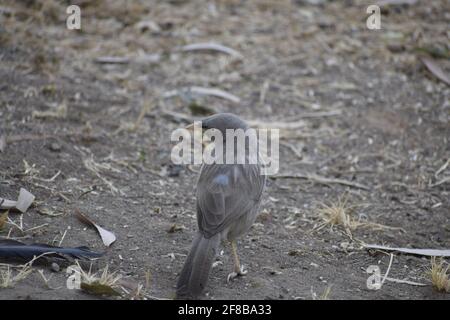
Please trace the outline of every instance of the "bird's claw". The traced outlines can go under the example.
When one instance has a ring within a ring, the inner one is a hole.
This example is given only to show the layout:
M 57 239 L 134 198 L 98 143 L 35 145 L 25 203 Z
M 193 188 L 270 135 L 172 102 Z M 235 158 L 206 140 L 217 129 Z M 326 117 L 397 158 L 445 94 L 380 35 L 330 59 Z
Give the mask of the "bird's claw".
M 240 276 L 243 276 L 247 274 L 248 272 L 249 271 L 245 270 L 244 266 L 241 266 L 240 270 L 236 271 L 233 272 L 228 275 L 227 279 L 227 283 L 228 283 L 236 278 Z

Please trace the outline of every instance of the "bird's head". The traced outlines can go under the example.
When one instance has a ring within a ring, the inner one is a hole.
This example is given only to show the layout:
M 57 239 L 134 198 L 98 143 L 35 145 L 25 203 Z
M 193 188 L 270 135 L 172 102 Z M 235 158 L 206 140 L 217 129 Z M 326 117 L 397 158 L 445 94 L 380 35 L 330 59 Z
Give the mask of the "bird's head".
M 219 130 L 225 137 L 226 129 L 241 129 L 245 130 L 249 128 L 246 122 L 242 120 L 237 116 L 231 113 L 220 113 L 208 117 L 202 120 L 202 130 L 215 129 Z
M 226 138 L 226 130 L 229 129 L 234 130 L 239 129 L 246 130 L 249 128 L 248 124 L 237 116 L 231 113 L 218 113 L 205 118 L 201 120 L 201 136 L 196 136 L 194 126 L 195 128 L 195 123 L 189 125 L 185 128 L 194 133 L 194 139 L 201 139 L 205 135 L 210 137 L 211 132 L 208 130 L 218 130 L 222 135 L 224 142 Z M 209 143 L 206 141 L 212 141 L 208 139 L 196 140 L 202 143 L 203 147 L 207 146 Z

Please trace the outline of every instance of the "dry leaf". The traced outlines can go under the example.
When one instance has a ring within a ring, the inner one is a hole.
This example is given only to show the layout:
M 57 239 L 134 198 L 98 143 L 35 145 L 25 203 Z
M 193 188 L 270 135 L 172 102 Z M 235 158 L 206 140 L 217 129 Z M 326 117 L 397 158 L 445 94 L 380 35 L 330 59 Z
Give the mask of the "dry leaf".
M 396 251 L 410 254 L 428 256 L 450 257 L 450 249 L 445 250 L 431 249 L 422 249 L 400 248 L 394 248 L 378 245 L 365 245 L 365 248 L 370 249 L 376 249 L 390 251 Z
M 0 217 L 0 230 L 3 229 L 6 224 L 7 218 L 8 220 L 8 215 L 9 211 L 7 209 L 7 211 L 3 213 Z
M 78 219 L 82 222 L 90 226 L 95 228 L 99 234 L 105 246 L 109 246 L 116 241 L 116 236 L 111 232 L 101 227 L 96 224 L 89 218 L 83 214 L 77 209 L 75 209 L 75 213 Z
M 0 209 L 14 209 L 18 210 L 23 213 L 27 211 L 27 210 L 34 200 L 35 196 L 23 188 L 20 189 L 19 197 L 17 201 L 9 200 L 0 198 Z
M 449 78 L 435 60 L 429 57 L 421 56 L 420 58 L 421 60 L 432 74 L 440 80 L 444 82 L 448 85 L 450 85 L 450 80 Z
M 301 128 L 305 126 L 306 122 L 302 120 L 292 121 L 287 122 L 281 121 L 275 121 L 267 122 L 256 120 L 247 120 L 247 123 L 252 127 L 263 129 L 274 129 L 289 130 L 293 130 Z
M 380 6 L 393 5 L 411 5 L 416 4 L 418 0 L 381 0 L 377 2 L 376 5 Z
M 216 51 L 224 53 L 240 59 L 244 59 L 243 58 L 242 54 L 235 50 L 231 48 L 224 46 L 220 44 L 212 43 L 196 43 L 198 44 L 193 44 L 182 46 L 181 51 Z
M 146 20 L 148 21 L 141 21 L 135 24 L 135 26 L 134 26 L 138 31 L 143 32 L 147 30 L 149 30 L 152 32 L 157 33 L 161 32 L 161 29 L 159 25 L 155 22 L 151 20 Z
M 20 191 L 18 200 L 15 208 L 23 213 L 27 211 L 27 210 L 33 202 L 35 198 L 35 196 L 22 187 L 20 190 Z
M 32 113 L 32 118 L 48 118 L 63 119 L 67 117 L 68 112 L 68 108 L 66 103 L 65 101 L 58 105 L 54 105 L 52 106 L 52 110 L 42 111 L 38 111 L 34 110 Z
M 186 228 L 185 227 L 181 225 L 174 224 L 166 231 L 169 233 L 174 233 L 180 231 L 181 231 Z
M 5 150 L 6 144 L 6 139 L 4 135 L 1 135 L 0 138 L 0 152 L 3 152 Z
M 98 281 L 94 281 L 96 282 L 89 283 L 83 282 L 80 284 L 80 288 L 84 291 L 90 294 L 101 296 L 120 296 L 121 294 L 109 285 L 103 284 Z
M 164 98 L 169 98 L 180 95 L 189 95 L 189 94 L 193 95 L 197 94 L 198 95 L 208 95 L 217 97 L 234 102 L 235 103 L 240 103 L 240 98 L 236 96 L 226 92 L 220 89 L 213 88 L 209 88 L 193 86 L 194 87 L 185 88 L 178 90 L 174 90 L 164 93 Z
M 17 203 L 17 201 L 16 201 L 5 199 L 0 198 L 0 209 L 14 209 Z
M 208 107 L 198 104 L 195 102 L 194 102 L 188 105 L 188 106 L 193 116 L 206 116 L 214 114 L 215 112 L 212 108 Z
M 109 56 L 105 56 L 103 57 L 99 57 L 94 60 L 96 63 L 105 64 L 125 64 L 129 63 L 129 58 L 125 57 L 117 57 Z

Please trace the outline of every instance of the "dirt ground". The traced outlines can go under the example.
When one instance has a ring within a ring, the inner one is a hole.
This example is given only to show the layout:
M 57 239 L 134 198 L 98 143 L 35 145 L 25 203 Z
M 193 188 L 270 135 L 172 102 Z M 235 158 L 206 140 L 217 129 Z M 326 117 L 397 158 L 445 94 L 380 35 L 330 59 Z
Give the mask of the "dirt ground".
M 194 190 L 198 167 L 174 166 L 170 160 L 172 130 L 187 125 L 190 119 L 213 112 L 232 112 L 248 120 L 281 124 L 280 174 L 299 178 L 270 177 L 259 216 L 251 231 L 238 242 L 241 260 L 250 273 L 228 284 L 225 280 L 233 265 L 227 247 L 219 257 L 206 290 L 205 299 L 396 299 L 450 299 L 450 295 L 433 289 L 428 273 L 430 257 L 394 254 L 388 277 L 425 284 L 421 286 L 387 281 L 379 291 L 367 289 L 368 267 L 377 264 L 384 275 L 391 259 L 388 253 L 367 251 L 361 244 L 382 244 L 396 247 L 450 249 L 450 166 L 444 166 L 450 158 L 450 88 L 427 69 L 419 57 L 428 56 L 448 74 L 450 68 L 449 33 L 450 9 L 447 1 L 419 1 L 411 5 L 382 6 L 380 31 L 366 28 L 368 1 L 235 1 L 42 1 L 2 1 L 0 5 L 0 134 L 7 142 L 0 156 L 0 198 L 16 199 L 21 186 L 37 196 L 34 205 L 25 214 L 9 213 L 10 220 L 0 235 L 29 243 L 43 243 L 66 246 L 85 246 L 107 254 L 93 265 L 101 269 L 107 266 L 128 281 L 144 286 L 142 297 L 173 298 L 177 279 L 196 229 Z M 99 299 L 80 290 L 66 289 L 66 271 L 53 272 L 48 266 L 36 266 L 28 277 L 0 291 L 0 299 Z M 348 210 L 362 225 L 352 230 L 324 224 L 320 208 L 337 205 L 339 199 L 347 199 Z M 74 218 L 75 207 L 117 236 L 117 241 L 106 250 L 97 234 Z M 240 98 L 240 102 L 187 92 L 172 98 L 164 93 L 192 86 L 219 88 Z M 220 43 L 241 53 L 243 59 L 218 52 L 184 52 L 179 49 L 184 45 L 204 42 Z M 81 10 L 81 30 L 66 29 L 66 6 L 79 3 Z M 123 60 L 105 64 L 101 57 L 119 57 Z M 46 284 L 37 269 L 50 279 Z M 22 231 L 12 225 L 23 222 Z M 287 129 L 287 124 L 295 124 L 295 129 Z

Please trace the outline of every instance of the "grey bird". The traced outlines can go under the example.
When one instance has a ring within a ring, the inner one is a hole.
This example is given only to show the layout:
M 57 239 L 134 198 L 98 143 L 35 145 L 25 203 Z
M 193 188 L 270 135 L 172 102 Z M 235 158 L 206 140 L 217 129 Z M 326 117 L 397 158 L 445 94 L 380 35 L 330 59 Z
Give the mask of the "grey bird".
M 238 257 L 236 239 L 248 231 L 256 219 L 266 182 L 266 176 L 262 174 L 262 163 L 250 164 L 247 160 L 244 164 L 203 164 L 200 173 L 197 184 L 196 197 L 198 231 L 194 238 L 192 246 L 178 280 L 176 293 L 178 299 L 195 299 L 199 297 L 206 286 L 211 268 L 221 241 L 226 241 L 230 243 L 234 264 L 234 271 L 228 276 L 227 281 L 247 273 L 241 265 Z M 248 129 L 248 124 L 235 115 L 228 113 L 219 113 L 202 120 L 202 129 L 218 129 L 222 134 L 226 144 L 226 129 Z M 224 154 L 226 149 L 224 144 Z M 248 143 L 246 147 L 248 152 Z

